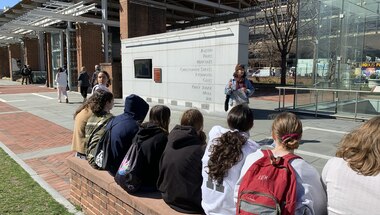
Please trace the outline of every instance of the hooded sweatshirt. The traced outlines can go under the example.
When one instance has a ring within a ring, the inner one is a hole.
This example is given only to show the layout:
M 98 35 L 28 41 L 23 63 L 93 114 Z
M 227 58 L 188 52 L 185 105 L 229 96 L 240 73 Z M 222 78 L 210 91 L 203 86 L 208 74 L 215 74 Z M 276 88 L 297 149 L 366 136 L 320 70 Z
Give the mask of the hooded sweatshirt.
M 160 162 L 160 172 L 157 184 L 158 188 L 161 193 L 164 200 L 169 206 L 178 211 L 184 213 L 203 213 L 203 210 L 201 206 L 202 164 L 201 160 L 205 149 L 205 144 L 201 141 L 194 128 L 190 126 L 184 126 L 176 125 L 170 133 L 168 137 L 168 142 Z
M 115 117 L 113 121 L 107 125 L 108 128 L 113 125 L 111 132 L 111 153 L 107 156 L 109 156 L 110 164 L 107 169 L 114 177 L 123 159 L 131 145 L 134 137 L 139 129 L 139 125 L 144 119 L 149 109 L 149 105 L 140 97 L 134 94 L 130 94 L 125 100 L 124 113 L 121 114 Z
M 142 185 L 156 190 L 156 185 L 159 173 L 159 165 L 160 159 L 166 146 L 168 138 L 168 133 L 164 130 L 156 125 L 148 122 L 143 124 L 140 129 L 136 135 L 135 140 L 137 140 L 141 147 L 140 152 L 141 160 L 142 164 L 137 164 L 135 165 L 141 167 L 140 175 L 139 176 L 142 181 Z

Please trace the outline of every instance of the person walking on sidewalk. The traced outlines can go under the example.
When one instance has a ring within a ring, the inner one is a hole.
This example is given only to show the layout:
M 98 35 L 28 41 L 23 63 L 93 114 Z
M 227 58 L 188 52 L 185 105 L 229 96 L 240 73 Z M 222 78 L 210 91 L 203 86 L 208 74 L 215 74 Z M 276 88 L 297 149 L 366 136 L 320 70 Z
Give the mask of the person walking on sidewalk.
M 85 102 L 87 98 L 87 94 L 89 86 L 90 86 L 89 77 L 88 73 L 87 72 L 85 67 L 83 66 L 79 75 L 78 80 L 78 84 L 80 88 L 80 92 L 83 98 L 83 102 Z
M 67 75 L 61 67 L 59 67 L 56 76 L 55 81 L 57 84 L 58 102 L 61 103 L 61 94 L 62 96 L 62 93 L 65 98 L 66 103 L 70 102 L 68 100 L 67 90 L 66 92 L 66 90 L 68 82 L 68 78 Z

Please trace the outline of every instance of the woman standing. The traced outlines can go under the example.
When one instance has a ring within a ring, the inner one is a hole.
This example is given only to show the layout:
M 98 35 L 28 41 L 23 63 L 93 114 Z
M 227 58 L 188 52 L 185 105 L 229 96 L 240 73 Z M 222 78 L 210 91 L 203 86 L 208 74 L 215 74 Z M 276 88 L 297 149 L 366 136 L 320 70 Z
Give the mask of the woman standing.
M 68 78 L 66 73 L 60 66 L 57 71 L 56 78 L 55 76 L 55 81 L 57 84 L 58 102 L 61 103 L 61 95 L 63 95 L 67 104 L 69 102 L 68 99 L 67 91 L 66 90 L 68 82 Z
M 229 106 L 232 107 L 239 104 L 248 104 L 249 102 L 249 97 L 253 94 L 254 90 L 253 86 L 250 81 L 246 78 L 246 74 L 244 69 L 242 65 L 238 64 L 237 64 L 235 68 L 235 73 L 234 71 L 233 76 L 234 78 L 229 81 L 225 89 L 225 93 L 229 99 L 230 100 L 225 102 L 229 102 Z

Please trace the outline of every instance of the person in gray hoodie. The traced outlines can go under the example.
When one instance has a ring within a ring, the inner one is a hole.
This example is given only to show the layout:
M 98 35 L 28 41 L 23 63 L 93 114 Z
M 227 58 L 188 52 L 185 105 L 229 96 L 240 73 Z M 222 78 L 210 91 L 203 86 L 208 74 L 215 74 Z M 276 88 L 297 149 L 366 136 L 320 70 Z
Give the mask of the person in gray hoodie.
M 143 122 L 146 116 L 149 109 L 149 104 L 140 97 L 134 94 L 130 94 L 125 100 L 124 113 L 121 114 L 115 117 L 111 122 L 107 124 L 107 128 L 112 127 L 111 134 L 111 150 L 108 156 L 109 164 L 105 169 L 111 173 L 114 177 L 120 165 L 132 143 L 132 141 L 139 129 L 139 125 Z

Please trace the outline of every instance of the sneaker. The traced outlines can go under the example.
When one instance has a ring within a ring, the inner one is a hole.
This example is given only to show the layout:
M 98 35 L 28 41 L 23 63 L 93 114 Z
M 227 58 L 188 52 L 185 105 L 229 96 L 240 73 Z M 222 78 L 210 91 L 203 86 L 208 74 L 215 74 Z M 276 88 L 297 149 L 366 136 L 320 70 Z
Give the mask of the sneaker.
M 69 103 L 68 98 L 66 98 L 66 103 Z
M 58 103 L 61 103 L 61 100 L 58 100 Z

